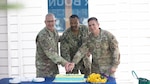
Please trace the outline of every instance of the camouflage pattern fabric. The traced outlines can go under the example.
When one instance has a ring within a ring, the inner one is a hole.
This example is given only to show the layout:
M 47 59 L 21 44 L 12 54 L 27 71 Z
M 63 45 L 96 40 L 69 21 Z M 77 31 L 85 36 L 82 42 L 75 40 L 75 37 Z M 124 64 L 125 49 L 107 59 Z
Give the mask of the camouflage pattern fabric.
M 94 73 L 102 73 L 106 75 L 113 76 L 115 75 L 110 73 L 110 69 L 113 67 L 117 68 L 117 67 L 120 63 L 120 54 L 118 46 L 118 43 L 114 35 L 113 35 L 109 32 L 105 30 L 100 29 L 100 33 L 98 37 L 94 37 L 92 33 L 89 35 L 88 40 L 88 41 L 84 43 L 74 57 L 73 61 L 76 65 L 82 58 L 82 56 L 83 58 L 86 51 L 87 53 L 88 49 L 92 55 L 92 63 L 91 72 Z
M 55 29 L 54 32 L 49 31 L 47 28 L 45 28 L 41 30 L 38 34 L 36 38 L 36 73 L 37 77 L 50 77 L 54 76 L 59 73 L 58 67 L 57 64 L 62 64 L 64 66 L 67 61 L 60 56 L 58 54 L 58 41 L 59 37 L 57 32 Z
M 72 60 L 75 54 L 81 46 L 83 42 L 86 42 L 87 40 L 88 32 L 88 28 L 84 25 L 80 25 L 79 28 L 79 33 L 78 35 L 74 35 L 72 31 L 71 32 L 71 28 L 68 28 L 63 34 L 60 40 L 61 41 L 60 46 L 61 56 L 65 59 L 70 62 L 72 62 Z M 69 73 L 71 73 L 78 74 L 78 70 L 82 71 L 80 72 L 82 73 L 86 75 L 86 76 L 90 73 L 91 69 L 91 64 L 89 60 L 88 56 L 84 56 L 84 58 L 80 60 L 81 61 L 77 64 L 76 65 L 72 72 Z

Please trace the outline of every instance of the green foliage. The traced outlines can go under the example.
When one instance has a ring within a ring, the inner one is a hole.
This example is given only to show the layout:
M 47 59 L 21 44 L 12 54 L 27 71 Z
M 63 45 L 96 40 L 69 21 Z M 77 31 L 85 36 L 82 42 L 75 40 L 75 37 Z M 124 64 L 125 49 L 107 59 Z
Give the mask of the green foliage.
M 23 5 L 18 3 L 2 3 L 2 0 L 0 0 L 0 10 L 15 9 L 19 9 L 23 8 Z

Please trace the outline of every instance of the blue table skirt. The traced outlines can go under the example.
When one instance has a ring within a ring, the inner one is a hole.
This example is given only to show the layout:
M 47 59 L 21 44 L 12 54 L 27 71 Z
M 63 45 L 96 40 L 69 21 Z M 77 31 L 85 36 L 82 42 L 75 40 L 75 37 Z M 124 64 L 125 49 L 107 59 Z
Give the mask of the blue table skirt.
M 45 78 L 45 81 L 43 82 L 22 82 L 19 84 L 91 84 L 87 82 L 77 83 L 55 83 L 51 82 L 55 79 L 53 78 Z M 9 84 L 9 80 L 12 78 L 4 78 L 0 80 L 0 84 Z M 116 80 L 114 78 L 110 77 L 109 76 L 108 81 L 106 84 L 116 84 Z

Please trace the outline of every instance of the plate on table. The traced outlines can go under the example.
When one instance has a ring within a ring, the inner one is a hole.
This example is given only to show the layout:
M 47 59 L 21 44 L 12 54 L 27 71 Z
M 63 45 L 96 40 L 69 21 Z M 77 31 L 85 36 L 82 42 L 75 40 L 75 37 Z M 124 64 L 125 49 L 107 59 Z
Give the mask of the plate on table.
M 38 78 L 33 78 L 33 82 L 44 82 L 45 80 L 45 78 L 40 77 Z
M 11 84 L 17 84 L 21 83 L 20 79 L 14 78 L 12 79 L 10 79 L 9 82 Z

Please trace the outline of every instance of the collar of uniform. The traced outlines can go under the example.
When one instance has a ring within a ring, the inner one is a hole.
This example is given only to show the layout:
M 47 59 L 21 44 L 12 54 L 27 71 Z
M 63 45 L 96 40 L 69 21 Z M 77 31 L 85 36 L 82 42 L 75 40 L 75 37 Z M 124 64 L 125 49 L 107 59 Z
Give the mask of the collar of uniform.
M 45 30 L 49 32 L 50 33 L 52 33 L 52 31 L 51 31 L 46 27 L 45 26 Z M 57 32 L 56 31 L 55 27 L 53 32 Z

